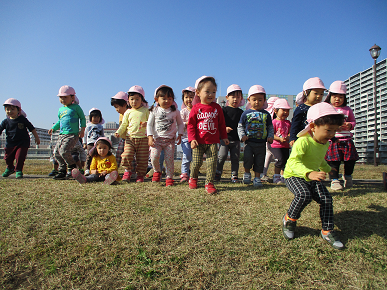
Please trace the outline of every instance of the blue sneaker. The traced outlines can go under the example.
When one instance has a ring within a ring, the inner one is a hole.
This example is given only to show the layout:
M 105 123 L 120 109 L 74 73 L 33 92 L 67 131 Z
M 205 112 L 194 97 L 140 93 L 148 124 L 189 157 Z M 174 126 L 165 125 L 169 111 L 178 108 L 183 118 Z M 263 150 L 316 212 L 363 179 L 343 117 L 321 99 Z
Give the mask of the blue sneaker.
M 263 187 L 262 183 L 260 179 L 261 178 L 255 177 L 253 181 L 254 188 L 255 187 Z
M 243 179 L 243 183 L 246 184 L 250 184 L 251 182 L 251 173 L 244 173 Z

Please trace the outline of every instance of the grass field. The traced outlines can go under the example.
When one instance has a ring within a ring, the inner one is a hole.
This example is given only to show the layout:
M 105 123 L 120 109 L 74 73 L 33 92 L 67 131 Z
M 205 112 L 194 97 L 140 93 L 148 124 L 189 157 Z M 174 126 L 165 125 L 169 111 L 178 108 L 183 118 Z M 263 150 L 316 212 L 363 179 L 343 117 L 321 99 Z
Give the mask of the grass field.
M 0 287 L 6 289 L 290 289 L 387 289 L 387 193 L 381 184 L 356 184 L 352 189 L 333 193 L 336 229 L 347 248 L 342 251 L 334 250 L 319 237 L 320 224 L 318 205 L 313 202 L 304 211 L 299 221 L 295 240 L 287 241 L 282 237 L 281 220 L 293 197 L 284 185 L 265 184 L 263 189 L 255 189 L 251 186 L 221 182 L 216 185 L 220 192 L 216 197 L 205 194 L 203 181 L 197 190 L 189 190 L 187 184 L 178 184 L 169 188 L 149 182 L 141 184 L 126 183 L 110 186 L 94 183 L 81 186 L 75 180 L 59 181 L 44 178 L 19 180 L 2 178 L 0 182 Z M 382 179 L 382 171 L 387 171 L 387 166 L 356 165 L 354 179 Z M 28 174 L 46 174 L 52 170 L 47 161 L 27 160 L 24 172 Z M 5 164 L 1 159 L 0 172 L 4 172 Z M 228 163 L 223 177 L 229 176 Z M 176 163 L 176 180 L 180 166 Z

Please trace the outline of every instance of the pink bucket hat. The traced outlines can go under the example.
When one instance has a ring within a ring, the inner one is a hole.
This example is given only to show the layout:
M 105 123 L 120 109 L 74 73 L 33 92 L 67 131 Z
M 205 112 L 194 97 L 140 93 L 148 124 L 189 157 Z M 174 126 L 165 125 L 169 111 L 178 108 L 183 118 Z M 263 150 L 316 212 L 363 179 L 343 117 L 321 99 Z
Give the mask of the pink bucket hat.
M 342 94 L 346 94 L 347 92 L 347 88 L 344 82 L 339 80 L 334 82 L 330 85 L 329 92 L 331 93 Z
M 131 92 L 141 94 L 145 100 L 145 94 L 144 90 L 141 86 L 135 85 L 133 86 L 129 89 L 128 94 Z
M 62 86 L 59 90 L 58 97 L 63 96 L 76 95 L 74 88 L 70 87 L 72 86 L 64 85 L 66 86 Z
M 303 91 L 305 91 L 311 89 L 322 89 L 326 90 L 324 84 L 320 78 L 316 77 L 312 78 L 311 78 L 306 81 L 303 86 Z
M 304 101 L 304 94 L 305 93 L 301 92 L 297 94 L 296 99 L 296 104 L 299 105 L 303 104 L 304 103 L 303 99 Z
M 286 99 L 277 99 L 273 105 L 273 108 L 276 109 L 292 109 Z
M 195 88 L 194 88 L 190 86 L 189 86 L 181 91 L 183 92 L 181 93 L 184 93 L 184 91 L 189 91 L 195 93 Z
M 304 135 L 308 132 L 310 131 L 310 123 L 314 122 L 317 119 L 324 116 L 331 115 L 342 115 L 342 113 L 337 112 L 334 107 L 331 104 L 324 102 L 311 106 L 307 113 L 307 119 L 308 125 L 301 131 L 297 134 L 297 137 L 300 137 Z
M 102 117 L 102 112 L 97 108 L 91 108 L 89 111 L 89 115 L 90 115 L 92 111 L 99 111 L 101 114 Z M 103 125 L 105 122 L 103 118 L 102 118 L 99 123 L 99 124 Z
M 103 140 L 107 141 L 110 145 L 111 148 L 113 148 L 112 143 L 110 139 L 106 137 L 99 137 L 94 144 L 94 146 L 90 150 L 88 154 L 91 156 L 93 156 L 94 150 L 96 149 L 95 145 L 99 140 Z
M 114 97 L 113 95 L 112 99 L 121 99 L 127 102 L 128 102 L 128 94 L 125 92 L 122 91 L 118 92 Z
M 156 89 L 154 93 L 154 97 L 155 99 L 158 91 L 158 90 L 164 87 L 170 88 L 173 92 L 173 89 L 170 87 L 166 85 L 162 85 L 157 88 Z
M 207 78 L 209 78 L 209 76 L 203 76 L 199 78 L 198 78 L 195 83 L 195 89 L 197 90 L 199 83 L 203 80 Z M 201 102 L 199 96 L 195 94 L 195 96 L 192 102 L 193 105 L 195 105 Z M 214 100 L 213 102 L 216 102 L 216 96 Z
M 25 117 L 27 116 L 25 112 L 23 111 L 21 107 L 21 103 L 16 99 L 12 98 L 7 99 L 4 103 L 3 106 L 7 105 L 16 106 L 14 107 L 19 107 L 20 110 L 18 116 L 23 115 Z
M 227 96 L 231 93 L 235 91 L 240 91 L 241 93 L 242 94 L 242 90 L 239 85 L 234 84 L 230 85 L 227 89 Z M 240 102 L 238 106 L 239 107 L 243 106 L 245 104 L 245 100 L 242 95 L 242 97 Z M 226 106 L 229 106 L 229 103 L 227 99 L 226 104 Z
M 274 97 L 270 97 L 267 101 L 267 108 L 266 106 L 265 110 L 268 111 L 272 118 L 273 116 L 274 108 L 273 106 L 277 99 L 278 101 L 279 97 L 273 96 Z
M 266 109 L 268 108 L 268 104 L 266 98 L 266 92 L 264 88 L 260 85 L 254 85 L 252 86 L 251 86 L 248 92 L 248 98 L 250 98 L 250 96 L 256 94 L 261 93 L 265 94 L 265 101 L 263 106 L 262 109 Z M 246 106 L 246 110 L 251 109 L 251 105 L 249 102 Z

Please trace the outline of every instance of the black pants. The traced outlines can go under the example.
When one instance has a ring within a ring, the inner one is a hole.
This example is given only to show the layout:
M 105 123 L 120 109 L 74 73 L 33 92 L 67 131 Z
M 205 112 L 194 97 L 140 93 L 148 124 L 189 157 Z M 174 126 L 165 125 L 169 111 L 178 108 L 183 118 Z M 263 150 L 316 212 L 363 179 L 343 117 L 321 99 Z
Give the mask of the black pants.
M 332 169 L 331 174 L 329 174 L 331 180 L 334 179 L 338 179 L 339 173 L 339 169 L 341 162 L 342 161 L 327 161 L 329 165 L 330 165 Z M 356 160 L 350 160 L 348 161 L 343 161 L 344 163 L 344 175 L 352 175 L 354 170 L 354 165 L 355 167 Z

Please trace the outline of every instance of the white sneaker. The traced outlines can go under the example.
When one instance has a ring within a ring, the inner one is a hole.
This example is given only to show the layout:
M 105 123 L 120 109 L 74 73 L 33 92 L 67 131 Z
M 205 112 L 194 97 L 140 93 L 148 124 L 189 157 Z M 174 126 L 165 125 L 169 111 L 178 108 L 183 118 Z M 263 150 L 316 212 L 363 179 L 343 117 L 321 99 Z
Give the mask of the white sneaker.
M 90 174 L 90 170 L 86 169 L 84 173 L 84 176 L 89 176 Z
M 331 183 L 331 189 L 334 190 L 341 190 L 343 189 L 342 185 L 341 185 L 339 180 L 335 179 L 336 180 L 332 180 Z

